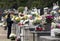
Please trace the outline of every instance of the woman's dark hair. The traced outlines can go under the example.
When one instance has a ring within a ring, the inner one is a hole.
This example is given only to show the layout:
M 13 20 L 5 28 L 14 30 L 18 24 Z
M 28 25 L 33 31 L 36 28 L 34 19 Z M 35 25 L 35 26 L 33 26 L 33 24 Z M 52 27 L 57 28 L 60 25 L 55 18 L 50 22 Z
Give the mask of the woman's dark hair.
M 8 14 L 8 17 L 10 17 L 10 14 Z

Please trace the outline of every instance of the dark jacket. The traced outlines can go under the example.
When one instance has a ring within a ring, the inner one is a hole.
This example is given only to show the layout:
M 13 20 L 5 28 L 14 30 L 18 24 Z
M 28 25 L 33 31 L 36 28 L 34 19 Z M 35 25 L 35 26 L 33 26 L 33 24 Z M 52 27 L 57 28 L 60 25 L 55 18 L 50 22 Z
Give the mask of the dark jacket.
M 7 20 L 7 26 L 12 26 L 13 20 L 12 22 L 11 18 L 7 18 L 6 22 Z

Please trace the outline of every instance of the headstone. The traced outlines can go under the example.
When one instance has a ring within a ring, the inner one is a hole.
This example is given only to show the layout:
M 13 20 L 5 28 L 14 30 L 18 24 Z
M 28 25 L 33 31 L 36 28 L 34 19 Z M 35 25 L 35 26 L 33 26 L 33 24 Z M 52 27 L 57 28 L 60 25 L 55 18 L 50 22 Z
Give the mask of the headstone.
M 37 11 L 40 16 L 40 9 L 37 10 Z
M 23 14 L 27 14 L 28 10 L 28 7 L 25 7 L 24 12 L 23 10 Z
M 48 7 L 45 7 L 44 10 L 44 14 L 47 14 L 48 12 Z

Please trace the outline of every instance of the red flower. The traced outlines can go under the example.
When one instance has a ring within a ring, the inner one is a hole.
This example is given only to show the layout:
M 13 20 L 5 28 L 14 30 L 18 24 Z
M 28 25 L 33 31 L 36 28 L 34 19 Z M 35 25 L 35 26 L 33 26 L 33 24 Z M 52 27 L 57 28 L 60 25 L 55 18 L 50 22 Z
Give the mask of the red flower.
M 37 26 L 36 30 L 38 31 L 42 31 L 44 29 L 42 28 L 38 28 Z
M 38 26 L 36 29 L 37 30 L 39 30 Z
M 42 31 L 43 29 L 44 28 L 39 28 L 39 31 Z

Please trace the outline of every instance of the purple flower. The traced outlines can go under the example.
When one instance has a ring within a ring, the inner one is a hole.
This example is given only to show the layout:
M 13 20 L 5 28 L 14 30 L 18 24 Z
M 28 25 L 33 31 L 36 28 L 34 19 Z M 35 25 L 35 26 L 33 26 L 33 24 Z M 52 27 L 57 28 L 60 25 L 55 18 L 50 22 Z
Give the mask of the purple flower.
M 47 16 L 46 17 L 46 21 L 47 23 L 51 23 L 53 20 L 53 16 L 49 16 L 51 15 Z
M 46 16 L 47 19 L 52 19 L 54 17 L 52 16 Z

